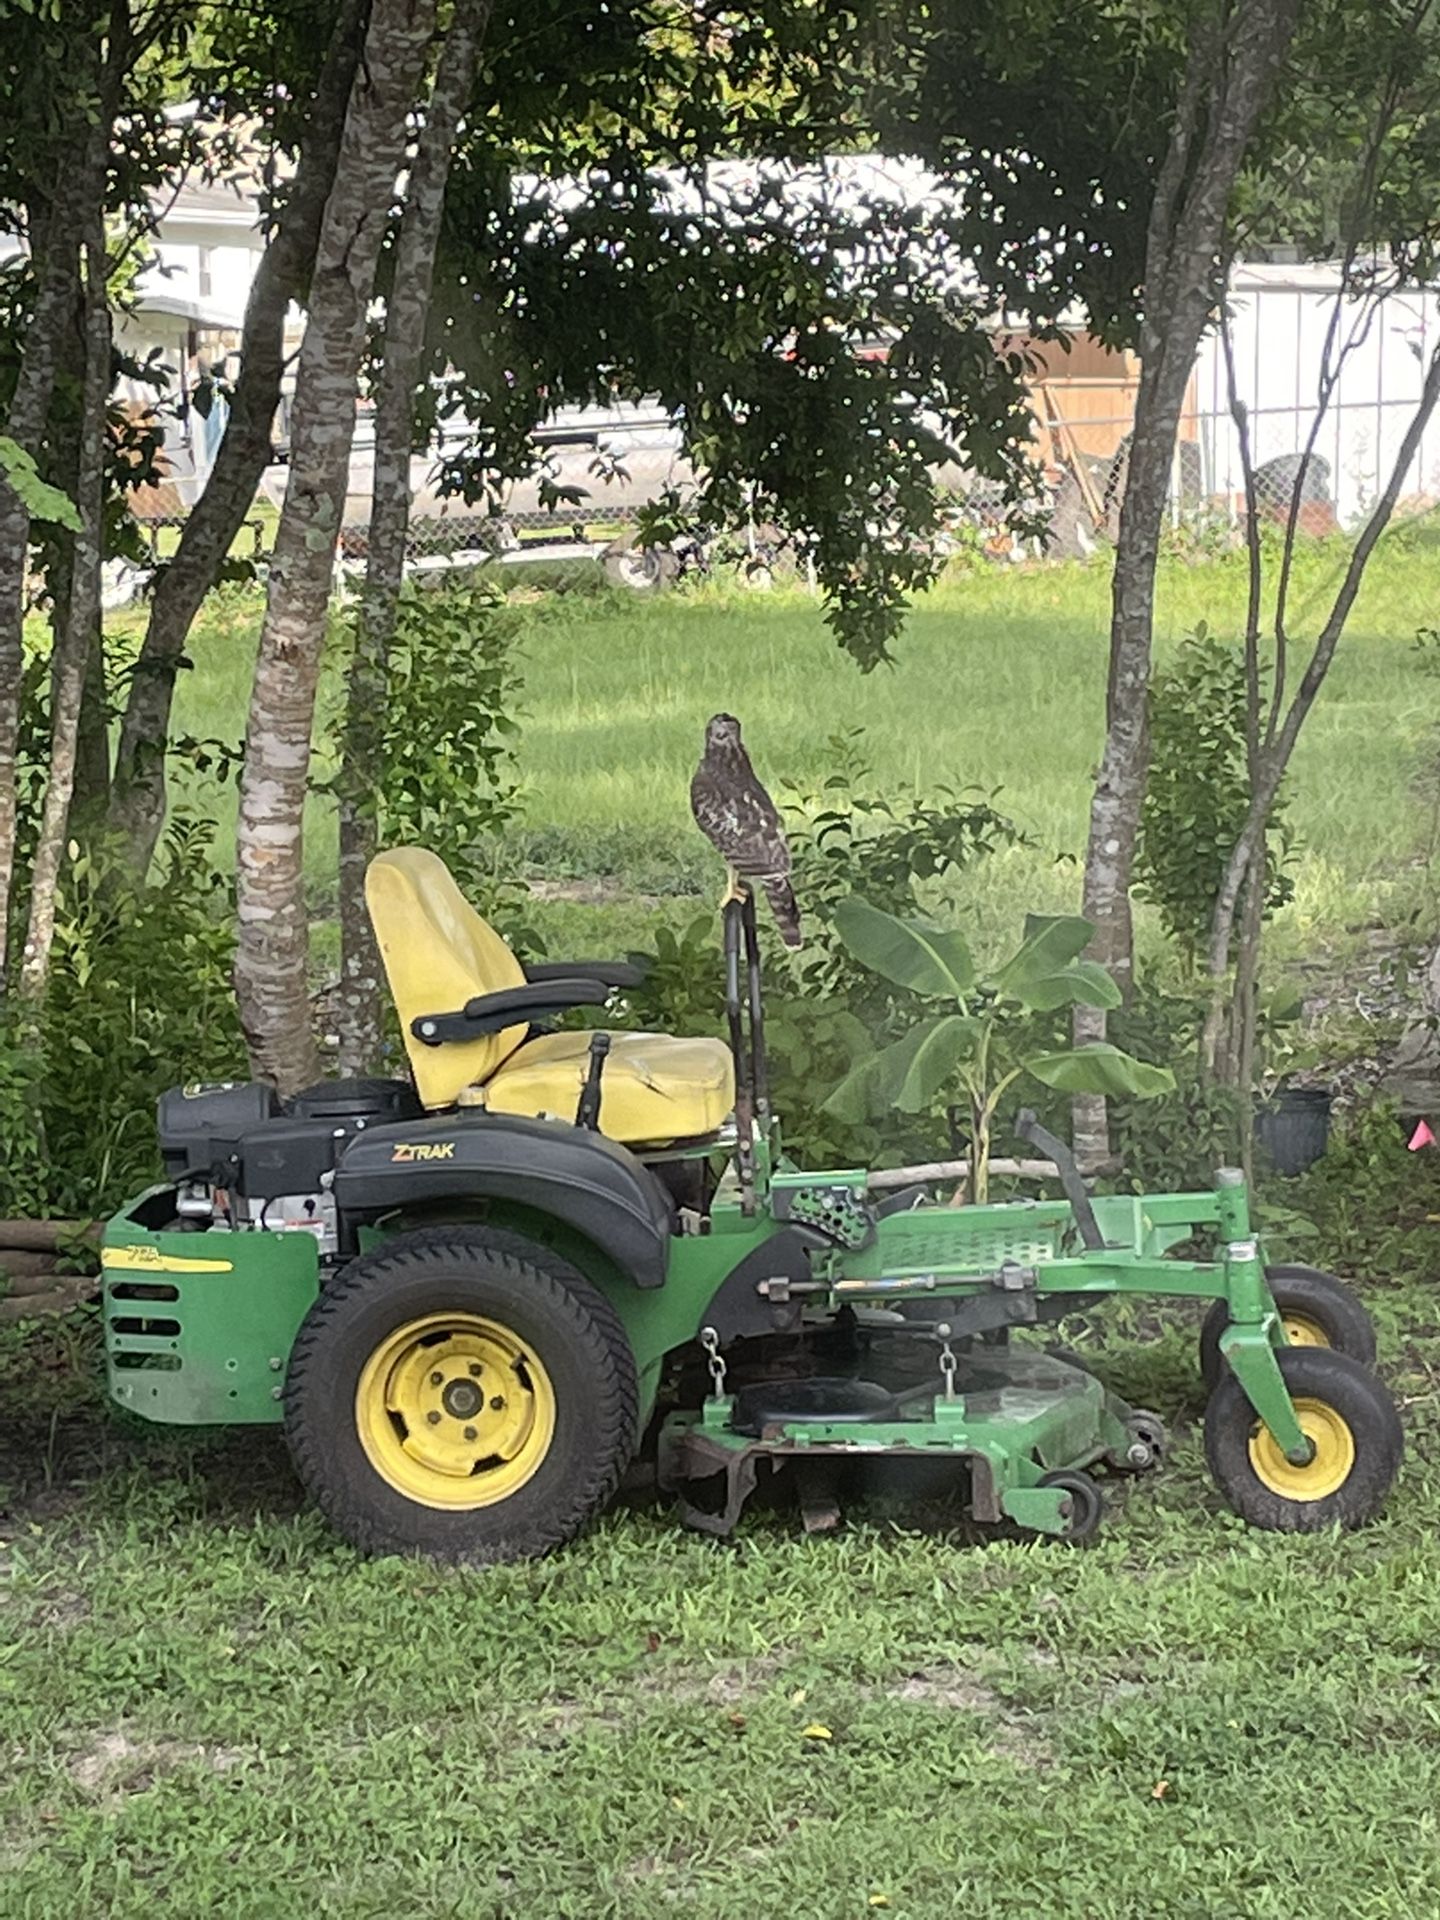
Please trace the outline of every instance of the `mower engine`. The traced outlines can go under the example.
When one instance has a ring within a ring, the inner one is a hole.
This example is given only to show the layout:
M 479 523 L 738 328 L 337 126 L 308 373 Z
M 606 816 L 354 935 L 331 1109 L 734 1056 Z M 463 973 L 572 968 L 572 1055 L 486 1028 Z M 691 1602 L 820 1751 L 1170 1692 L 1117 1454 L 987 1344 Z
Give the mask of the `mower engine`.
M 176 1186 L 176 1211 L 182 1230 L 301 1231 L 315 1236 L 322 1258 L 338 1251 L 336 1211 L 331 1189 L 335 1167 L 350 1139 L 371 1125 L 418 1117 L 422 1108 L 408 1083 L 374 1078 L 317 1084 L 284 1103 L 268 1085 L 233 1083 L 192 1085 L 167 1091 L 159 1102 L 159 1135 L 166 1173 Z

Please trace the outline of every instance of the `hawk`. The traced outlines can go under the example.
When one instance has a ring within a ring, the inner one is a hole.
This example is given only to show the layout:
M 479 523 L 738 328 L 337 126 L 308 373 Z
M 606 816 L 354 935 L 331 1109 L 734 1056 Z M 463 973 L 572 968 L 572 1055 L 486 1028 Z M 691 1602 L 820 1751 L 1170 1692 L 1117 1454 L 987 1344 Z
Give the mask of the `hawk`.
M 707 724 L 704 753 L 691 784 L 691 809 L 697 825 L 726 862 L 731 887 L 726 899 L 738 896 L 741 882 L 753 882 L 765 892 L 785 944 L 796 948 L 802 943 L 799 908 L 789 879 L 791 855 L 778 810 L 756 775 L 741 738 L 740 722 L 729 714 L 718 714 Z

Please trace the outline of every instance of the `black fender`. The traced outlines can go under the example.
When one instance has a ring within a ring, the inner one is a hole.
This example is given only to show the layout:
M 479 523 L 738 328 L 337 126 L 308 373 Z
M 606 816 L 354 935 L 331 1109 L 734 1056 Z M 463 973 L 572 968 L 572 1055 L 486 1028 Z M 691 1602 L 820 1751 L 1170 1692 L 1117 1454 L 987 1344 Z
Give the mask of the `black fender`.
M 625 1148 L 599 1134 L 563 1122 L 460 1111 L 450 1115 L 369 1128 L 354 1138 L 336 1166 L 334 1185 L 342 1247 L 354 1247 L 356 1227 L 408 1206 L 490 1199 L 513 1201 L 569 1225 L 593 1243 L 641 1287 L 659 1287 L 665 1279 L 672 1226 L 671 1202 L 660 1180 Z

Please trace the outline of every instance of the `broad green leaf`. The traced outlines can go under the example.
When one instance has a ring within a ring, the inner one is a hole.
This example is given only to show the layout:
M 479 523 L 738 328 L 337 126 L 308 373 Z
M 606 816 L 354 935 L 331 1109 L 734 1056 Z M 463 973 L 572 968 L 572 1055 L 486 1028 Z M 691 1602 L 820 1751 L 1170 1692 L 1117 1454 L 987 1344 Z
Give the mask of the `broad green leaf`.
M 13 439 L 0 434 L 0 471 L 24 506 L 32 520 L 56 524 L 78 533 L 83 529 L 79 512 L 66 494 L 41 479 L 33 457 Z
M 1174 1076 L 1169 1070 L 1140 1062 L 1109 1043 L 1092 1043 L 1080 1047 L 1052 1052 L 1029 1058 L 1024 1064 L 1027 1071 L 1044 1084 L 1062 1093 L 1079 1094 L 1125 1095 L 1150 1099 L 1174 1090 Z
M 825 1110 L 855 1124 L 878 1112 L 894 1107 L 906 1112 L 924 1111 L 954 1074 L 959 1064 L 974 1050 L 980 1027 L 978 1020 L 957 1015 L 944 1015 L 918 1023 L 902 1039 L 857 1064 L 824 1103 Z
M 1033 1011 L 1048 1011 L 1062 1006 L 1077 1004 L 1109 1009 L 1120 1005 L 1122 997 L 1119 988 L 1103 967 L 1094 961 L 1078 960 L 1062 970 L 1031 983 L 1026 990 L 1026 1005 Z
M 960 999 L 972 989 L 976 977 L 968 945 L 956 930 L 936 927 L 920 919 L 903 920 L 871 905 L 855 895 L 836 906 L 834 924 L 847 949 L 863 964 L 892 983 L 925 996 Z
M 1030 998 L 1039 983 L 1063 971 L 1079 958 L 1093 935 L 1092 924 L 1078 917 L 1027 916 L 1025 940 L 1016 953 L 995 975 L 995 983 L 1002 996 L 1027 1006 L 1038 1005 Z

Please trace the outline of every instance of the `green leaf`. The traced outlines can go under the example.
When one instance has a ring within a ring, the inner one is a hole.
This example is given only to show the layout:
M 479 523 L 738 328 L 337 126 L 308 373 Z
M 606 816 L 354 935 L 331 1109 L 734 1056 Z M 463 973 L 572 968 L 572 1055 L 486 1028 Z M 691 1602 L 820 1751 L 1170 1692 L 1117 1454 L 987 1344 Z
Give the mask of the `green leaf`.
M 882 1110 L 894 1107 L 906 1112 L 922 1112 L 931 1105 L 941 1088 L 952 1078 L 960 1062 L 973 1053 L 981 1026 L 977 1019 L 956 1015 L 943 1015 L 918 1023 L 901 1040 L 864 1060 L 849 1073 L 824 1103 L 825 1110 L 855 1124 Z
M 995 974 L 995 983 L 1001 995 L 1027 1006 L 1041 1006 L 1030 996 L 1040 988 L 1040 983 L 1066 971 L 1080 956 L 1089 943 L 1094 931 L 1092 924 L 1078 917 L 1027 915 L 1025 940 L 1015 955 Z M 1064 999 L 1047 1003 L 1053 1005 L 1064 1004 Z
M 925 996 L 961 999 L 974 987 L 975 969 L 967 944 L 957 931 L 937 927 L 921 919 L 900 919 L 854 895 L 836 906 L 833 924 L 846 947 L 863 964 L 892 983 Z
M 1054 1090 L 1071 1094 L 1126 1095 L 1139 1098 L 1152 1098 L 1173 1091 L 1175 1082 L 1170 1070 L 1142 1063 L 1109 1043 L 1092 1043 L 1076 1048 L 1047 1053 L 1025 1060 L 1025 1070 Z
M 1119 988 L 1105 969 L 1094 961 L 1078 960 L 1060 971 L 1031 983 L 1026 992 L 1026 1005 L 1033 1011 L 1048 1011 L 1062 1006 L 1078 1004 L 1107 1009 L 1120 1006 L 1122 997 Z
M 34 458 L 13 439 L 0 434 L 0 471 L 33 520 L 57 524 L 77 533 L 82 532 L 82 522 L 77 509 L 66 495 L 40 478 Z

